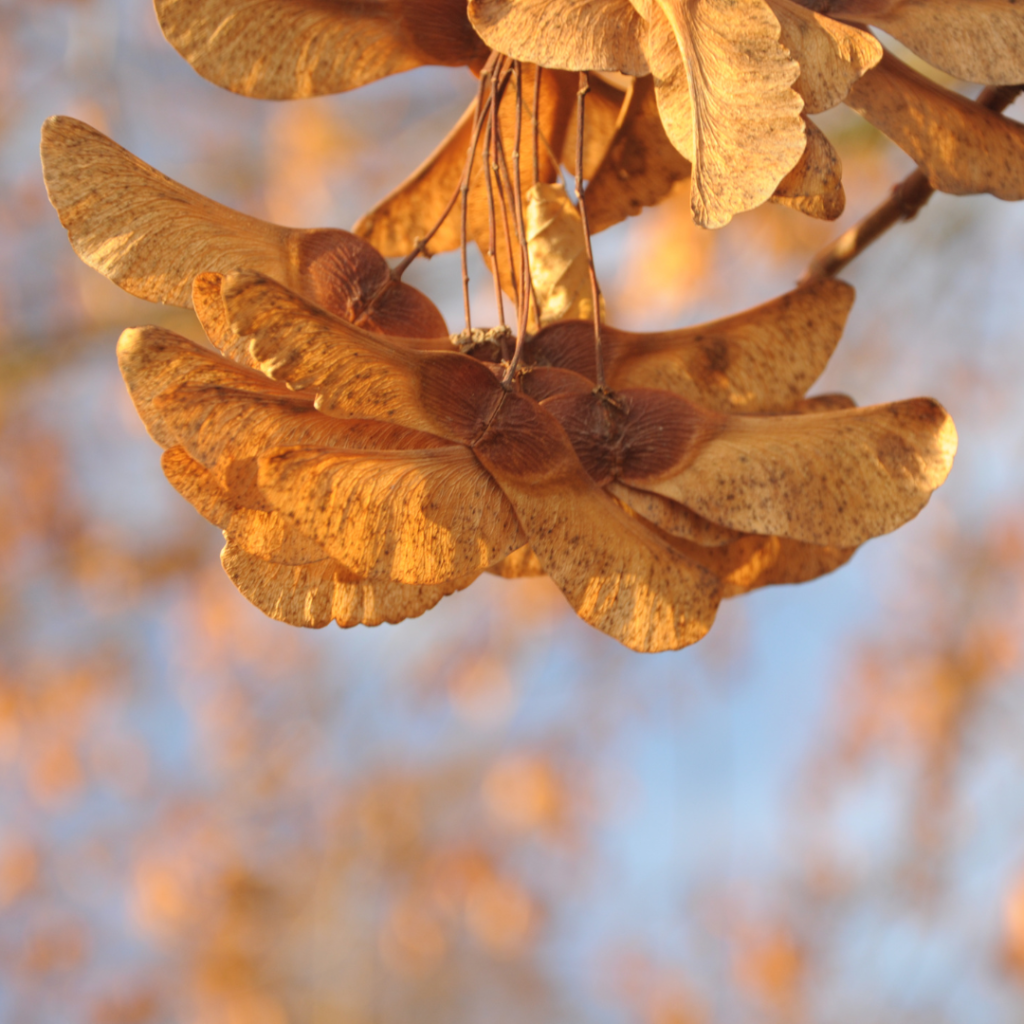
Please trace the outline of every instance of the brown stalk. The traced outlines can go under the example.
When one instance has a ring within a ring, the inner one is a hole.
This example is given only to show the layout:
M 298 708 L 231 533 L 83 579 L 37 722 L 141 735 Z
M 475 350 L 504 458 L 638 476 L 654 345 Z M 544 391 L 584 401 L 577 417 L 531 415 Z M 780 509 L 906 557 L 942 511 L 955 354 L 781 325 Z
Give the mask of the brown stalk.
M 485 121 L 491 98 L 486 95 L 487 84 L 493 74 L 498 55 L 492 53 L 481 76 L 477 102 L 477 115 L 460 186 L 461 204 L 460 248 L 462 270 L 465 325 L 467 331 L 472 328 L 469 292 L 469 278 L 467 249 L 468 201 L 473 165 L 481 131 Z
M 540 180 L 539 145 L 540 130 L 539 125 L 539 108 L 541 92 L 541 77 L 544 69 L 537 64 L 535 75 L 532 118 L 533 136 L 533 184 L 537 185 Z
M 492 276 L 494 284 L 499 325 L 505 327 L 503 300 L 499 277 L 497 273 L 496 238 L 497 233 L 491 155 L 493 144 L 493 136 L 495 119 L 493 115 L 497 105 L 497 79 L 493 76 L 491 84 L 492 88 L 491 99 L 491 115 L 487 120 L 484 147 L 484 167 L 488 206 L 488 254 L 493 270 Z
M 577 141 L 575 179 L 575 193 L 582 223 L 592 295 L 594 324 L 596 370 L 595 379 L 597 390 L 605 391 L 602 356 L 602 340 L 600 318 L 600 291 L 597 279 L 584 195 L 583 182 L 584 129 L 585 117 L 585 98 L 589 90 L 589 74 L 580 71 L 577 110 Z
M 918 169 L 894 187 L 890 197 L 860 221 L 815 255 L 799 283 L 803 285 L 815 280 L 836 275 L 869 246 L 896 224 L 913 219 L 930 199 L 936 190 L 930 184 L 924 172 Z M 986 87 L 975 102 L 979 105 L 998 113 L 1006 109 L 1023 89 L 1024 85 Z
M 513 355 L 502 383 L 510 386 L 520 361 L 525 338 L 532 288 L 523 209 L 520 155 L 522 132 L 522 72 L 520 62 L 515 61 L 516 99 L 516 126 L 513 153 L 513 179 L 512 183 L 515 209 L 521 246 L 520 251 L 520 270 L 522 285 L 522 294 L 519 298 L 517 338 Z

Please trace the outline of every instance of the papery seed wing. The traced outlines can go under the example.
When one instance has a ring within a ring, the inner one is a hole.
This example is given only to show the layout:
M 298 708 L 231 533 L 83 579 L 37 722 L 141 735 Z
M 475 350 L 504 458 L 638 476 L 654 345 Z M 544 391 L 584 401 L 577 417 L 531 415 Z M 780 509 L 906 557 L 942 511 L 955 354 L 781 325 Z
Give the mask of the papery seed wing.
M 712 625 L 720 596 L 716 578 L 679 555 L 625 511 L 589 479 L 557 421 L 527 397 L 510 394 L 493 421 L 491 430 L 473 450 L 510 500 L 541 565 L 563 592 L 581 618 L 639 652 L 675 649 L 698 641 Z
M 176 446 L 164 452 L 161 463 L 165 476 L 171 484 L 202 516 L 222 529 L 232 542 L 252 555 L 276 564 L 292 566 L 307 565 L 323 562 L 328 557 L 323 548 L 302 534 L 286 516 L 276 512 L 250 508 L 235 498 L 202 464 L 191 458 L 183 447 Z
M 642 481 L 623 474 L 626 482 L 680 501 L 704 517 L 743 532 L 787 537 L 813 544 L 851 547 L 903 525 L 921 510 L 949 473 L 956 448 L 956 429 L 946 411 L 931 399 L 918 399 L 885 405 L 828 413 L 765 417 L 729 416 L 716 436 L 690 449 L 680 461 L 681 469 Z
M 486 57 L 486 48 L 467 22 L 463 0 L 288 0 L 156 0 L 157 15 L 166 38 L 204 78 L 242 95 L 266 99 L 292 99 L 346 91 L 424 64 L 456 65 L 473 63 Z
M 392 424 L 366 420 L 344 420 L 325 416 L 314 409 L 312 395 L 301 395 L 257 372 L 245 368 L 181 336 L 158 327 L 127 329 L 118 341 L 118 362 L 136 408 L 152 437 L 165 448 L 183 443 L 191 455 L 208 467 L 253 457 L 268 448 L 289 444 L 310 444 L 362 448 L 391 448 L 441 446 L 441 439 Z
M 810 388 L 823 371 L 842 334 L 855 292 L 844 281 L 822 280 L 798 288 L 763 305 L 722 320 L 673 331 L 636 333 L 604 328 L 603 354 L 606 379 L 613 388 L 654 388 L 670 391 L 708 409 L 724 412 L 764 413 L 787 409 Z M 535 335 L 529 354 L 537 363 L 564 367 L 595 380 L 593 325 L 578 321 L 554 324 Z
M 390 278 L 387 263 L 373 247 L 348 232 L 331 229 L 305 230 L 284 228 L 231 210 L 168 178 L 90 126 L 69 117 L 53 117 L 42 126 L 42 154 L 47 191 L 79 258 L 129 292 L 147 300 L 191 307 L 193 279 L 199 272 L 223 272 L 245 267 L 266 274 L 344 318 L 354 320 L 364 313 L 369 300 Z M 447 338 L 443 317 L 426 296 L 406 284 L 392 284 L 365 321 L 370 328 L 399 336 Z
M 807 133 L 807 146 L 799 162 L 780 183 L 772 197 L 773 201 L 789 206 L 807 215 L 824 220 L 834 220 L 844 212 L 846 199 L 842 183 L 842 165 L 839 155 L 826 137 L 813 122 L 805 117 L 805 126 Z
M 317 393 L 316 408 L 333 417 L 374 419 L 436 434 L 459 443 L 471 443 L 483 429 L 489 410 L 505 393 L 495 377 L 482 363 L 458 353 L 419 353 L 337 319 L 262 275 L 239 273 L 225 277 L 222 293 L 235 331 L 249 340 L 250 351 L 265 374 L 298 390 L 312 387 Z
M 677 76 L 657 81 L 658 104 L 669 136 L 682 154 L 693 160 L 691 204 L 696 222 L 706 227 L 722 227 L 736 213 L 753 208 L 766 201 L 799 160 L 805 148 L 804 126 L 800 114 L 804 103 L 792 87 L 800 70 L 780 41 L 780 24 L 764 0 L 657 0 L 675 35 L 686 72 L 685 80 Z M 687 101 L 692 111 L 692 149 L 687 144 L 683 122 Z
M 524 217 L 533 288 L 536 296 L 542 325 L 565 318 L 593 318 L 593 300 L 582 221 L 579 212 L 570 201 L 562 184 L 539 183 L 530 187 L 525 197 Z
M 401 452 L 344 452 L 311 448 L 281 449 L 260 459 L 259 488 L 274 507 L 288 516 L 301 533 L 314 539 L 330 556 L 361 578 L 385 578 L 407 583 L 434 584 L 478 573 L 520 547 L 525 541 L 510 502 L 466 447 L 453 446 L 441 449 Z
M 671 536 L 692 542 L 705 547 L 720 547 L 740 539 L 741 534 L 701 517 L 688 508 L 659 494 L 634 488 L 613 480 L 605 486 L 606 490 L 633 513 Z
M 794 0 L 768 0 L 773 12 L 778 19 L 782 30 L 781 40 L 800 65 L 800 75 L 793 87 L 804 99 L 804 114 L 819 113 L 832 108 L 844 100 L 854 82 L 881 59 L 883 52 L 881 44 L 868 32 L 806 9 Z
M 934 188 L 957 195 L 989 192 L 1006 201 L 1024 200 L 1024 125 L 980 106 L 927 80 L 887 52 L 880 64 L 865 75 L 851 90 L 846 103 L 887 135 L 919 164 Z
M 221 553 L 221 562 L 229 578 L 249 601 L 271 618 L 297 626 L 320 628 L 335 620 L 343 628 L 361 624 L 371 626 L 386 622 L 395 623 L 418 616 L 434 607 L 441 598 L 469 585 L 474 578 L 449 581 L 435 586 L 410 585 L 383 579 L 362 581 L 353 579 L 341 566 L 330 560 L 306 566 L 287 566 L 265 561 L 253 555 L 230 539 Z
M 934 66 L 961 80 L 990 84 L 1017 84 L 1024 81 L 1024 11 L 1017 0 L 830 0 L 826 9 L 831 16 L 873 24 L 887 32 Z
M 633 75 L 645 75 L 649 70 L 637 41 L 643 27 L 641 18 L 627 0 L 470 0 L 468 9 L 471 23 L 483 40 L 498 52 L 547 67 L 571 70 L 619 71 Z
M 545 575 L 543 567 L 532 548 L 527 544 L 513 552 L 500 561 L 491 566 L 486 570 L 491 574 L 510 579 L 537 577 Z
M 691 165 L 671 143 L 659 118 L 653 77 L 648 76 L 636 80 L 629 94 L 617 128 L 604 158 L 590 179 L 585 196 L 589 224 L 594 234 L 665 199 L 676 184 L 690 177 Z

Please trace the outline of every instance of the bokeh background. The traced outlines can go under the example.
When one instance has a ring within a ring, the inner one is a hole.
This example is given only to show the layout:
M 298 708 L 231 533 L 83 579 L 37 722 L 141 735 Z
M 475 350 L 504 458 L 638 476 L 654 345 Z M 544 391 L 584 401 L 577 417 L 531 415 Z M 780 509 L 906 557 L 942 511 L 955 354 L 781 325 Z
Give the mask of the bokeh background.
M 960 428 L 960 453 L 949 481 L 914 523 L 865 547 L 832 578 L 728 601 L 710 637 L 692 650 L 637 656 L 580 623 L 547 581 L 483 579 L 420 619 L 395 627 L 305 632 L 266 619 L 236 593 L 217 563 L 221 538 L 167 484 L 117 373 L 113 346 L 122 327 L 155 322 L 195 335 L 192 314 L 136 301 L 78 262 L 43 191 L 38 160 L 38 126 L 53 112 L 81 117 L 182 182 L 244 211 L 294 226 L 348 226 L 422 160 L 474 93 L 468 72 L 424 68 L 345 96 L 283 104 L 243 100 L 202 81 L 163 41 L 147 0 L 0 0 L 0 1020 L 7 1024 L 548 1024 L 872 1024 L 1000 1024 L 1024 1019 L 1024 206 L 938 196 L 914 223 L 897 227 L 844 275 L 859 289 L 848 332 L 818 390 L 846 390 L 864 404 L 928 393 L 946 403 Z M 826 118 L 845 160 L 849 212 L 836 227 L 773 206 L 709 235 L 690 225 L 685 193 L 595 240 L 612 322 L 635 328 L 674 327 L 737 311 L 791 287 L 814 250 L 874 204 L 911 168 L 906 158 L 849 113 Z M 438 257 L 410 273 L 460 327 L 457 259 Z M 472 276 L 478 308 L 487 309 L 491 289 L 478 260 Z

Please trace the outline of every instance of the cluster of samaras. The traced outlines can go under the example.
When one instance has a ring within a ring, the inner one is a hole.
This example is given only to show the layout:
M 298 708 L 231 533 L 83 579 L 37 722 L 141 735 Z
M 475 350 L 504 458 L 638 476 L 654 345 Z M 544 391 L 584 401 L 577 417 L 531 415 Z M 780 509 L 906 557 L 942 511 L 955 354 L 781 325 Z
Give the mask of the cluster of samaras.
M 887 55 L 860 22 L 880 25 L 942 67 L 990 82 L 1024 78 L 1024 11 L 999 0 L 849 0 L 801 5 L 788 0 L 388 0 L 325 5 L 317 0 L 156 0 L 165 34 L 205 76 L 249 95 L 285 97 L 339 91 L 424 63 L 467 64 L 481 77 L 478 99 L 427 164 L 357 225 L 357 232 L 286 229 L 229 210 L 168 179 L 90 127 L 64 117 L 44 127 L 43 156 L 49 193 L 80 257 L 134 295 L 195 308 L 211 346 L 153 327 L 126 331 L 118 345 L 122 371 L 174 487 L 227 535 L 222 564 L 239 589 L 267 614 L 300 626 L 392 622 L 420 614 L 485 571 L 508 577 L 547 573 L 583 619 L 638 651 L 677 649 L 705 635 L 722 598 L 768 584 L 808 581 L 843 564 L 859 544 L 915 516 L 949 472 L 957 437 L 945 410 L 927 398 L 862 409 L 843 396 L 805 397 L 839 341 L 853 294 L 842 282 L 819 279 L 750 312 L 696 328 L 641 335 L 603 326 L 585 226 L 597 231 L 659 200 L 691 173 L 694 214 L 711 226 L 772 197 L 817 216 L 836 216 L 843 203 L 836 156 L 804 114 L 847 99 L 912 152 L 939 188 L 1024 197 L 1024 128 L 925 81 Z M 468 330 L 452 336 L 437 309 L 382 258 L 463 246 L 478 242 L 499 286 L 515 301 L 519 329 Z M 624 93 L 594 75 L 580 87 L 574 70 L 639 75 Z M 556 183 L 562 163 L 574 171 L 585 201 L 574 207 Z

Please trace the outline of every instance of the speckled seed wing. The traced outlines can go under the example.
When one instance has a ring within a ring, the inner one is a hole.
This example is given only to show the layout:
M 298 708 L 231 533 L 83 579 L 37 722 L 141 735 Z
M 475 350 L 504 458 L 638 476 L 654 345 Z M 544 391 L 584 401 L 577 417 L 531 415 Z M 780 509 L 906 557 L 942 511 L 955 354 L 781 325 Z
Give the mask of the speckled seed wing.
M 772 197 L 773 201 L 786 205 L 816 219 L 834 220 L 844 212 L 846 199 L 842 183 L 842 164 L 838 154 L 827 138 L 810 119 L 805 117 L 807 144 L 803 155 L 795 167 L 780 183 Z
M 222 529 L 231 541 L 253 555 L 266 561 L 284 565 L 308 565 L 324 561 L 328 556 L 321 547 L 304 535 L 282 514 L 249 507 L 232 494 L 210 471 L 190 456 L 182 446 L 175 446 L 164 452 L 161 461 L 164 474 L 173 487 L 205 518 Z
M 634 488 L 617 481 L 612 481 L 604 488 L 617 500 L 637 516 L 652 524 L 670 536 L 708 547 L 721 547 L 739 539 L 741 534 L 701 517 L 688 508 L 659 494 Z
M 245 475 L 243 463 L 273 446 L 308 444 L 355 448 L 410 448 L 442 446 L 445 442 L 437 437 L 370 420 L 343 420 L 322 415 L 313 406 L 313 394 L 297 394 L 288 388 L 172 332 L 157 327 L 132 328 L 123 333 L 118 344 L 118 361 L 133 401 L 151 436 L 165 448 L 180 444 L 208 468 L 218 467 L 238 479 Z
M 604 333 L 604 363 L 607 382 L 614 388 L 654 388 L 670 391 L 707 409 L 723 412 L 763 413 L 784 410 L 800 399 L 824 370 L 842 334 L 854 296 L 853 288 L 841 281 L 823 280 L 803 286 L 739 315 L 689 328 L 662 332 L 634 333 L 607 328 Z M 580 321 L 552 325 L 537 335 L 530 350 L 538 363 L 566 367 L 593 380 L 595 372 L 593 326 Z
M 673 31 L 686 72 L 686 82 L 679 78 L 658 82 L 658 103 L 670 138 L 684 156 L 691 158 L 683 131 L 677 139 L 672 129 L 684 117 L 682 89 L 688 87 L 692 121 L 692 171 L 691 204 L 696 222 L 706 227 L 722 227 L 737 213 L 754 208 L 767 200 L 800 159 L 805 147 L 804 125 L 800 115 L 804 102 L 792 87 L 800 70 L 780 41 L 780 24 L 765 0 L 656 0 Z M 665 108 L 674 112 L 666 119 Z
M 436 434 L 458 443 L 470 443 L 481 431 L 488 412 L 487 402 L 496 403 L 504 391 L 490 370 L 478 361 L 455 352 L 419 353 L 335 318 L 262 275 L 239 273 L 225 277 L 222 293 L 234 330 L 248 341 L 250 351 L 264 373 L 298 390 L 309 388 L 317 392 L 316 409 L 334 417 L 374 419 Z
M 1017 84 L 1024 81 L 1024 11 L 1019 0 L 831 0 L 825 7 L 830 15 L 873 24 L 887 32 L 934 66 L 960 79 L 989 84 Z
M 525 540 L 509 501 L 467 448 L 453 445 L 442 449 L 398 452 L 351 452 L 306 448 L 279 449 L 259 459 L 259 489 L 276 509 L 287 515 L 303 535 L 313 538 L 330 556 L 361 578 L 386 578 L 406 583 L 435 584 L 480 572 L 521 546 Z
M 677 649 L 700 640 L 712 624 L 720 598 L 716 577 L 684 558 L 621 507 L 590 480 L 558 422 L 529 398 L 513 394 L 506 397 L 489 430 L 473 450 L 510 500 L 542 567 L 561 589 L 580 617 L 633 649 L 644 652 Z
M 545 576 L 544 570 L 532 547 L 527 544 L 511 553 L 499 562 L 489 567 L 487 571 L 492 574 L 508 579 Z
M 586 191 L 586 207 L 591 231 L 596 233 L 640 212 L 645 207 L 655 205 L 667 197 L 676 183 L 689 178 L 692 169 L 689 161 L 678 152 L 669 139 L 659 117 L 652 75 L 635 80 L 626 101 L 618 125 L 603 160 L 590 178 Z
M 344 318 L 357 319 L 390 275 L 386 261 L 369 245 L 348 232 L 333 229 L 303 230 L 285 228 L 233 211 L 168 178 L 96 130 L 72 117 L 52 117 L 43 125 L 41 150 L 47 191 L 79 258 L 130 293 L 149 300 L 182 306 L 192 305 L 192 280 L 202 271 L 227 272 L 243 266 L 266 274 Z M 406 284 L 395 284 L 377 303 L 367 325 L 384 333 L 421 337 L 447 337 L 447 328 L 438 310 L 426 296 Z
M 644 481 L 629 479 L 632 486 L 654 491 L 685 504 L 704 517 L 743 532 L 781 536 L 814 544 L 853 547 L 872 537 L 892 531 L 916 515 L 949 473 L 956 448 L 956 430 L 946 411 L 931 399 L 917 399 L 880 406 L 797 416 L 727 417 L 718 434 L 690 451 L 683 469 Z
M 471 23 L 487 44 L 499 52 L 520 60 L 572 71 L 620 71 L 626 74 L 643 75 L 649 71 L 637 41 L 643 27 L 641 18 L 627 0 L 469 0 L 468 10 Z
M 944 192 L 959 195 L 988 192 L 1008 201 L 1024 200 L 1024 126 L 929 81 L 887 52 L 880 64 L 865 75 L 852 89 L 846 103 L 887 135 L 919 164 L 934 188 Z
M 244 95 L 267 99 L 290 99 L 343 92 L 424 64 L 456 65 L 473 63 L 486 57 L 486 48 L 466 20 L 464 0 L 287 0 L 156 0 L 156 12 L 165 37 L 200 74 L 218 85 Z
M 300 566 L 281 565 L 259 559 L 230 538 L 221 554 L 221 561 L 226 573 L 244 597 L 271 618 L 293 625 L 319 629 L 333 620 L 344 628 L 360 624 L 372 626 L 386 622 L 395 623 L 418 616 L 431 609 L 445 596 L 468 586 L 475 577 L 461 579 L 434 586 L 409 585 L 382 579 L 362 581 L 354 579 L 339 565 L 331 560 Z
M 724 598 L 733 597 L 767 586 L 809 582 L 836 570 L 850 560 L 856 548 L 814 545 L 779 537 L 746 535 L 722 547 L 695 551 L 692 546 L 684 546 L 684 552 L 717 576 L 722 584 Z
M 794 0 L 767 0 L 782 29 L 781 41 L 800 65 L 800 75 L 793 87 L 804 98 L 804 114 L 819 113 L 832 108 L 844 100 L 854 82 L 882 59 L 883 47 L 869 32 L 847 25 L 806 9 Z

